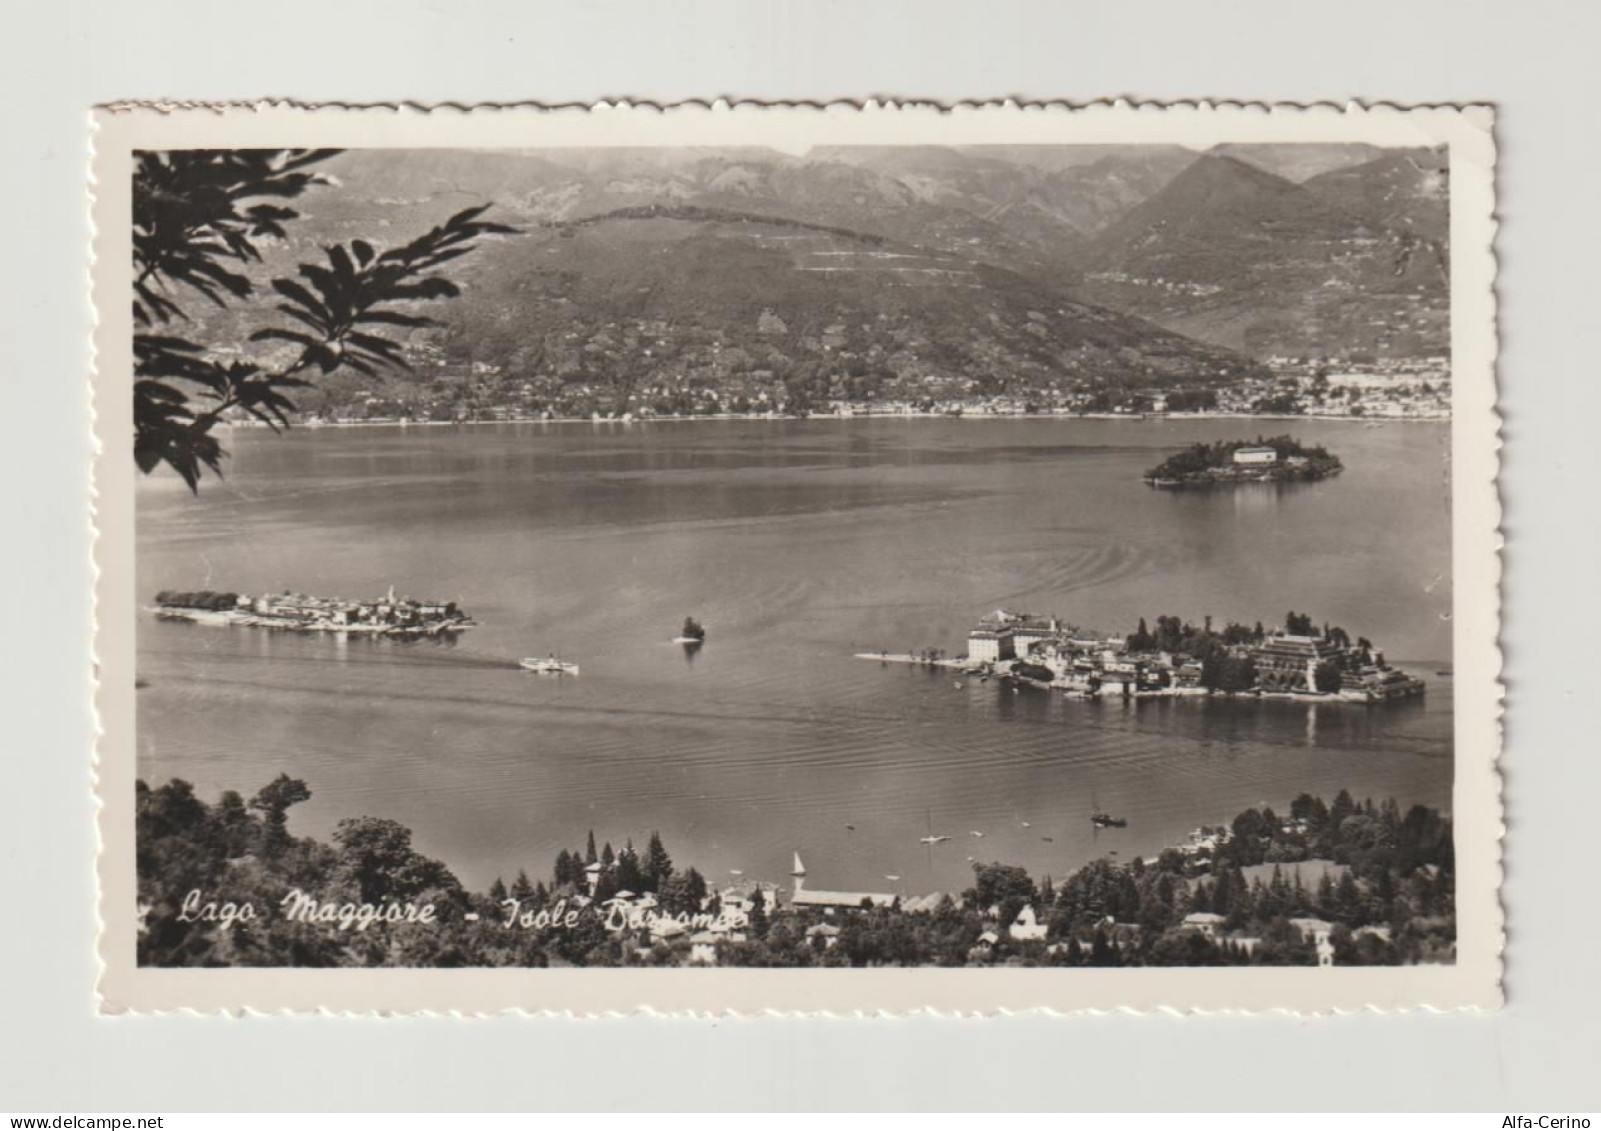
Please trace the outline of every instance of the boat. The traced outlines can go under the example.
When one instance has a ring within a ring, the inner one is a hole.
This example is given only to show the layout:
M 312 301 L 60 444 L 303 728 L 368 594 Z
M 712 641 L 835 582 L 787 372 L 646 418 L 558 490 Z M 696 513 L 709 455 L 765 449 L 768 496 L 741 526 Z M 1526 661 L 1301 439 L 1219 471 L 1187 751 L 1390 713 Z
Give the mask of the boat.
M 707 634 L 705 628 L 692 617 L 687 617 L 679 635 L 674 638 L 674 643 L 685 644 L 704 644 Z
M 1092 800 L 1092 812 L 1091 821 L 1093 826 L 1098 829 L 1107 828 L 1125 828 L 1128 823 L 1126 819 L 1113 816 L 1100 807 L 1097 799 Z
M 578 675 L 580 670 L 578 665 L 558 659 L 553 653 L 549 658 L 526 658 L 520 661 L 520 666 L 524 669 L 539 674 L 566 675 Z

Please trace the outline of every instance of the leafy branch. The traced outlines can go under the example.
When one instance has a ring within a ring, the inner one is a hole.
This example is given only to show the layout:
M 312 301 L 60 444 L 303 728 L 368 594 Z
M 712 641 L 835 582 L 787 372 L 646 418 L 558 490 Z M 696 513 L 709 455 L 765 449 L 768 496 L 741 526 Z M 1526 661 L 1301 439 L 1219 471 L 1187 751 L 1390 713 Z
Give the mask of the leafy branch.
M 323 247 L 326 264 L 300 264 L 297 279 L 276 277 L 271 284 L 291 325 L 267 326 L 250 335 L 250 342 L 285 342 L 298 348 L 292 360 L 278 369 L 247 360 L 223 362 L 207 357 L 203 345 L 162 331 L 166 324 L 187 317 L 174 294 L 186 287 L 220 307 L 255 294 L 254 283 L 236 267 L 261 262 L 260 238 L 287 239 L 285 225 L 300 214 L 281 203 L 330 180 L 306 170 L 338 150 L 235 151 L 139 153 L 135 174 L 133 227 L 135 354 L 135 462 L 146 473 L 165 462 L 195 491 L 205 467 L 218 474 L 225 454 L 213 431 L 231 410 L 242 411 L 276 431 L 287 427 L 294 405 L 286 392 L 307 386 L 310 371 L 326 375 L 344 366 L 371 377 L 407 365 L 399 342 L 382 332 L 384 327 L 414 330 L 440 324 L 415 310 L 418 304 L 457 297 L 461 288 L 437 269 L 473 251 L 482 236 L 514 233 L 517 229 L 482 219 L 489 205 L 466 209 L 407 244 L 381 252 L 363 239 Z

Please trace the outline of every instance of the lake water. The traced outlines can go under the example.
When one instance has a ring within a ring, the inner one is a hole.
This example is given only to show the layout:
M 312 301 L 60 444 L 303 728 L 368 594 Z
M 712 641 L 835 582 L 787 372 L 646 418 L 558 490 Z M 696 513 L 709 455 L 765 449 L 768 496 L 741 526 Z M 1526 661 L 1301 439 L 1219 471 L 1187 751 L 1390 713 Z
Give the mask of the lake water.
M 968 857 L 1017 863 L 1059 878 L 1097 854 L 1146 855 L 1262 800 L 1282 808 L 1301 790 L 1450 806 L 1452 767 L 1450 655 L 1449 425 L 1297 422 L 1294 433 L 1340 454 L 1348 471 L 1322 484 L 1191 493 L 1150 490 L 1139 473 L 1186 443 L 1286 430 L 1277 422 L 861 419 L 302 430 L 233 433 L 227 481 L 208 480 L 196 499 L 174 477 L 150 476 L 139 485 L 138 589 L 144 604 L 160 589 L 294 590 L 348 598 L 396 592 L 458 600 L 481 624 L 452 645 L 363 641 L 140 620 L 139 775 L 154 784 L 182 776 L 209 798 L 230 787 L 248 795 L 280 772 L 306 779 L 315 797 L 292 812 L 292 831 L 324 837 L 343 816 L 390 816 L 474 888 L 522 868 L 546 878 L 557 849 L 661 833 L 678 864 L 784 882 L 797 849 L 816 888 L 955 891 L 970 882 Z M 964 649 L 968 626 L 999 605 L 1110 631 L 1165 613 L 1275 625 L 1290 608 L 1367 636 L 1430 682 L 1426 701 L 1380 707 L 1199 701 L 1091 702 L 851 658 L 859 650 Z M 527 674 L 516 660 L 553 651 L 583 666 L 578 679 Z M 669 641 L 688 614 L 708 625 L 710 642 L 694 656 Z M 1130 826 L 1096 833 L 1087 820 L 1095 800 Z M 956 838 L 930 851 L 917 842 L 931 828 Z

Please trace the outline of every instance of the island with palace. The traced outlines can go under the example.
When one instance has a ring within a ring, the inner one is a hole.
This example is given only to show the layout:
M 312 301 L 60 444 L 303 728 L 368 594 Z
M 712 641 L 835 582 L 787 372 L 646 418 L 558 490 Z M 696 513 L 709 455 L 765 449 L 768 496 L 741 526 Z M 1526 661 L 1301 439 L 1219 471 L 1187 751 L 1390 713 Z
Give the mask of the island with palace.
M 1288 435 L 1265 439 L 1225 441 L 1211 443 L 1199 442 L 1167 459 L 1145 473 L 1144 479 L 1150 486 L 1164 488 L 1225 486 L 1249 483 L 1316 481 L 1339 474 L 1344 468 L 1341 460 L 1321 446 L 1307 447 Z
M 1316 625 L 1310 615 L 1291 611 L 1278 628 L 1231 623 L 1218 627 L 1209 616 L 1198 625 L 1175 616 L 1158 616 L 1152 626 L 1143 617 L 1133 632 L 1111 634 L 1081 628 L 1052 615 L 1048 617 L 999 609 L 983 617 L 969 633 L 966 656 L 949 657 L 937 648 L 915 653 L 866 652 L 857 658 L 949 668 L 966 676 L 1096 698 L 1220 696 L 1377 704 L 1420 697 L 1427 691 L 1424 680 L 1392 665 L 1373 642 L 1330 624 Z

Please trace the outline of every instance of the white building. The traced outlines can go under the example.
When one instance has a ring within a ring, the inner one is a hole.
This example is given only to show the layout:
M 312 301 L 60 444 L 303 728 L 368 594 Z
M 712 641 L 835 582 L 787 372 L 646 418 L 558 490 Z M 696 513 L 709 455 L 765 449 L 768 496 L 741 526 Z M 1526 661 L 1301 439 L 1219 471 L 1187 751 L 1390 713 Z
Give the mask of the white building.
M 1045 939 L 1047 932 L 1047 925 L 1039 920 L 1032 905 L 1026 905 L 1019 913 L 1008 929 L 1009 936 L 1016 941 L 1039 941 Z
M 899 897 L 889 893 L 809 890 L 803 887 L 807 873 L 799 855 L 795 852 L 791 875 L 795 880 L 790 902 L 791 907 L 812 907 L 821 908 L 830 913 L 839 909 L 860 909 L 864 903 L 875 908 L 891 908 Z
M 1310 942 L 1316 947 L 1319 967 L 1329 967 L 1333 965 L 1334 951 L 1330 937 L 1333 929 L 1333 924 L 1324 920 L 1306 917 L 1289 919 L 1289 925 L 1297 930 L 1305 940 Z
M 710 932 L 702 931 L 692 936 L 689 962 L 693 965 L 715 965 L 717 939 Z
M 832 949 L 837 943 L 840 929 L 832 924 L 824 923 L 815 924 L 807 929 L 805 936 L 809 943 L 813 943 L 821 937 L 825 949 Z
M 995 663 L 1015 657 L 1015 647 L 1013 633 L 1010 628 L 993 629 L 987 628 L 976 628 L 970 632 L 968 640 L 968 658 L 975 662 Z
M 1232 457 L 1233 464 L 1242 465 L 1268 465 L 1276 463 L 1278 459 L 1277 451 L 1270 447 L 1247 447 L 1235 450 Z

